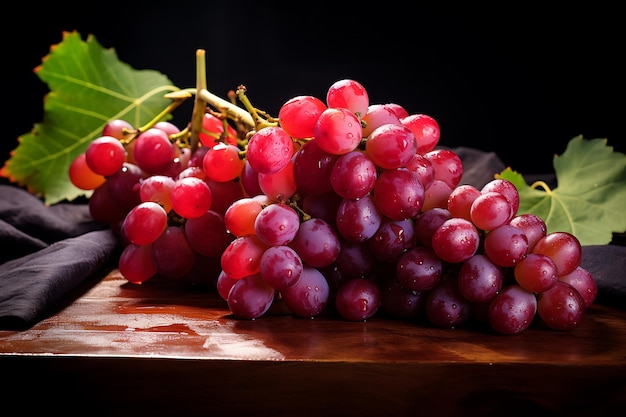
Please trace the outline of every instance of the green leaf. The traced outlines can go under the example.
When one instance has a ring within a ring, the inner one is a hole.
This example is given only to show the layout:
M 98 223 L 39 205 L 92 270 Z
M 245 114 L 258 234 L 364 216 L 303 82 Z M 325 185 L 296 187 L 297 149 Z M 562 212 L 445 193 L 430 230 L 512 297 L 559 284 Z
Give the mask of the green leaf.
M 626 154 L 614 151 L 612 147 L 606 145 L 606 139 L 584 139 L 580 136 L 571 139 L 562 156 L 555 155 L 553 163 L 557 181 L 557 188 L 550 190 L 540 184 L 528 185 L 520 174 L 508 168 L 498 176 L 513 182 L 519 191 L 520 199 L 519 214 L 532 213 L 539 216 L 545 221 L 548 232 L 565 231 L 574 234 L 583 245 L 599 245 L 611 243 L 613 232 L 620 233 L 626 231 Z
M 98 137 L 107 121 L 116 118 L 123 118 L 138 127 L 148 122 L 171 102 L 163 95 L 178 90 L 167 77 L 154 70 L 136 70 L 118 60 L 114 49 L 104 49 L 91 34 L 84 42 L 78 32 L 64 32 L 62 42 L 51 47 L 49 55 L 42 59 L 42 64 L 35 69 L 36 74 L 50 89 L 44 100 L 43 122 L 35 125 L 29 133 L 20 136 L 17 148 L 12 151 L 11 156 L 0 171 L 0 175 L 28 189 L 31 193 L 43 197 L 47 205 L 64 200 L 71 200 L 90 193 L 73 186 L 69 179 L 68 170 L 72 160 L 85 149 L 92 140 Z

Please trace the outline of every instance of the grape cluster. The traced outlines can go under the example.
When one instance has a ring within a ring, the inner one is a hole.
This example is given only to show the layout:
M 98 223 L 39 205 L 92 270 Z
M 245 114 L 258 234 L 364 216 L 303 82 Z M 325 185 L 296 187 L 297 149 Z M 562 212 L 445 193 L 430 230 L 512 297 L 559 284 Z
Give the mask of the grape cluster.
M 189 146 L 188 133 L 163 120 L 141 132 L 123 120 L 111 120 L 97 139 L 71 163 L 69 177 L 77 188 L 93 190 L 88 203 L 93 219 L 108 223 L 124 243 L 118 269 L 129 282 L 139 284 L 156 277 L 209 282 L 226 302 L 234 318 L 255 319 L 275 311 L 312 319 L 328 311 L 346 320 L 363 321 L 378 315 L 400 320 L 425 321 L 436 327 L 453 328 L 477 322 L 500 334 L 518 334 L 536 321 L 551 329 L 568 330 L 577 326 L 598 291 L 592 275 L 580 266 L 582 248 L 574 234 L 548 231 L 543 219 L 531 214 L 518 214 L 519 194 L 512 182 L 496 177 L 481 188 L 460 183 L 464 169 L 459 155 L 438 145 L 441 131 L 435 118 L 425 114 L 410 114 L 399 104 L 370 104 L 367 90 L 355 80 L 345 79 L 331 84 L 324 101 L 314 96 L 295 96 L 283 104 L 274 122 L 243 132 L 231 121 L 207 107 L 203 117 L 199 146 Z

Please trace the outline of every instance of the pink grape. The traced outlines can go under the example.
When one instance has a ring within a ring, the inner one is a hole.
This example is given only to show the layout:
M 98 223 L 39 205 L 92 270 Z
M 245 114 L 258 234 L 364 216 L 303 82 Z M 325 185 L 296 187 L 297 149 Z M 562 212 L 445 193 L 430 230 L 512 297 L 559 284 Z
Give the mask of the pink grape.
M 286 245 L 294 239 L 299 228 L 300 218 L 294 209 L 285 204 L 276 203 L 264 207 L 258 214 L 255 220 L 254 227 L 256 236 L 269 246 L 277 246 Z
M 126 160 L 126 151 L 122 143 L 118 139 L 111 136 L 101 136 L 90 143 L 86 149 L 85 154 L 86 163 L 93 172 L 99 175 L 105 176 L 109 176 L 118 171 Z
M 489 259 L 497 265 L 504 267 L 513 267 L 527 255 L 528 251 L 528 240 L 525 234 L 519 229 L 511 225 L 505 224 L 494 229 L 488 232 L 483 240 L 484 250 Z
M 363 117 L 367 112 L 369 105 L 369 96 L 364 86 L 357 81 L 352 79 L 344 79 L 334 82 L 329 88 L 326 95 L 326 102 L 329 108 L 343 108 L 347 109 L 353 113 L 359 118 Z
M 437 327 L 444 328 L 456 328 L 464 325 L 469 321 L 471 310 L 471 303 L 462 296 L 458 288 L 457 281 L 451 278 L 449 279 L 444 279 L 428 293 L 425 303 L 425 312 L 430 323 Z
M 311 266 L 304 265 L 301 278 L 293 285 L 287 288 L 281 292 L 283 300 L 289 309 L 297 316 L 305 318 L 313 318 L 319 316 L 326 308 L 329 301 L 330 289 L 328 282 L 319 270 Z
M 330 175 L 330 182 L 332 189 L 339 195 L 345 198 L 354 199 L 361 198 L 368 194 L 374 187 L 377 178 L 376 165 L 363 152 L 357 150 L 341 155 L 334 163 Z
M 463 262 L 458 272 L 458 284 L 461 294 L 470 301 L 476 303 L 482 303 L 491 301 L 500 291 L 504 284 L 504 274 L 502 268 L 490 261 L 488 257 L 482 254 L 476 254 Z
M 287 165 L 277 172 L 270 174 L 259 173 L 258 179 L 260 187 L 264 194 L 271 198 L 274 201 L 283 201 L 292 197 L 297 192 L 297 186 L 294 175 L 294 166 L 292 161 L 290 160 Z
M 139 194 L 142 201 L 152 201 L 159 204 L 168 212 L 172 209 L 171 198 L 171 191 L 174 187 L 175 181 L 172 177 L 164 175 L 154 175 L 141 180 L 140 185 Z
M 392 219 L 397 220 L 412 218 L 419 214 L 423 206 L 425 195 L 423 187 L 418 178 L 417 175 L 405 168 L 399 168 L 397 169 L 385 170 L 379 174 L 374 186 L 374 200 L 377 206 L 383 215 Z
M 306 194 L 321 194 L 332 191 L 332 186 L 331 177 L 335 164 L 340 155 L 333 155 L 321 149 L 318 145 L 317 140 L 313 139 L 306 142 L 295 154 L 293 158 L 294 176 L 299 191 Z
M 508 335 L 517 334 L 527 329 L 532 323 L 536 313 L 538 304 L 534 294 L 518 285 L 508 285 L 498 294 L 494 298 L 490 303 L 488 309 L 488 321 L 491 327 L 496 333 Z
M 252 275 L 244 277 L 233 284 L 228 294 L 227 303 L 230 311 L 235 317 L 239 318 L 252 320 L 260 317 L 268 311 L 274 300 L 275 293 L 274 289 L 263 280 L 258 272 Z
M 346 108 L 341 107 L 339 108 L 328 108 L 320 115 L 315 126 L 315 138 L 320 149 L 330 154 L 339 155 L 355 150 L 360 143 L 362 138 L 362 128 L 359 120 L 355 114 Z
M 278 291 L 284 290 L 296 284 L 303 274 L 304 265 L 301 258 L 295 250 L 287 246 L 274 246 L 269 248 L 262 254 L 260 262 L 260 274 L 264 281 Z
M 549 328 L 557 330 L 570 330 L 578 326 L 583 318 L 585 307 L 585 303 L 582 297 L 576 289 L 566 282 L 557 280 L 557 282 L 549 289 L 539 294 L 537 300 L 537 313 L 542 320 Z
M 211 190 L 207 183 L 202 179 L 194 177 L 186 177 L 176 181 L 171 191 L 170 196 L 172 208 L 177 214 L 185 218 L 189 219 L 201 216 L 211 208 L 213 198 Z
M 339 288 L 335 297 L 335 306 L 340 316 L 346 320 L 355 321 L 366 321 L 376 314 L 382 303 L 380 290 L 377 284 L 372 280 L 365 278 L 356 278 L 350 280 Z
M 433 150 L 424 154 L 425 157 L 430 160 L 434 170 L 434 179 L 442 181 L 448 185 L 453 190 L 459 183 L 463 174 L 463 165 L 459 155 L 450 149 L 441 148 Z
M 407 127 L 414 133 L 417 144 L 417 153 L 424 154 L 433 150 L 434 150 L 440 139 L 440 127 L 437 121 L 431 116 L 424 114 L 414 114 L 401 118 L 400 122 Z
M 381 225 L 383 216 L 374 200 L 369 194 L 364 197 L 359 199 L 343 199 L 340 203 L 336 213 L 336 228 L 339 234 L 345 239 L 356 242 L 361 242 L 370 239 L 376 232 Z
M 552 232 L 540 239 L 533 248 L 532 253 L 541 254 L 548 256 L 555 262 L 557 269 L 558 277 L 566 275 L 574 271 L 579 264 L 582 258 L 582 247 L 579 241 L 573 234 L 566 232 Z
M 557 282 L 557 267 L 553 260 L 548 256 L 540 254 L 529 253 L 526 257 L 518 262 L 514 267 L 514 277 L 518 284 L 529 291 L 539 293 L 549 289 Z
M 432 239 L 432 247 L 435 252 L 443 261 L 453 263 L 459 263 L 465 261 L 470 258 L 477 252 L 480 242 L 480 237 L 477 229 L 471 222 L 461 218 L 452 218 L 443 222 L 433 234 Z
M 195 254 L 186 237 L 183 229 L 177 226 L 168 226 L 165 230 L 152 244 L 152 251 L 157 273 L 162 276 L 168 278 L 180 279 L 184 277 L 192 270 L 195 259 Z
M 386 124 L 376 128 L 369 136 L 365 144 L 365 153 L 374 163 L 378 167 L 388 170 L 404 167 L 413 157 L 416 153 L 417 146 L 415 137 L 411 130 L 404 126 L 399 124 Z
M 514 217 L 509 221 L 509 225 L 519 228 L 526 236 L 528 240 L 528 244 L 529 252 L 531 252 L 537 242 L 547 234 L 547 228 L 544 220 L 535 214 L 525 213 L 526 214 L 521 214 Z
M 382 262 L 396 262 L 401 255 L 416 244 L 415 227 L 412 219 L 408 219 L 396 220 L 388 218 L 384 218 L 376 232 L 368 241 L 371 251 L 375 258 Z
M 127 281 L 136 284 L 140 284 L 150 279 L 156 275 L 157 271 L 153 258 L 152 252 L 152 248 L 150 244 L 141 246 L 131 243 L 124 247 L 118 262 L 118 267 L 120 272 Z
M 285 130 L 278 126 L 269 126 L 256 131 L 250 138 L 247 147 L 246 156 L 248 161 L 253 169 L 260 174 L 273 174 L 283 169 L 288 163 L 293 155 L 294 151 L 293 140 Z
M 568 274 L 558 277 L 558 280 L 567 283 L 576 289 L 582 297 L 584 303 L 584 307 L 587 308 L 592 305 L 596 298 L 598 293 L 598 287 L 596 282 L 591 273 L 586 269 L 578 265 L 573 271 Z
M 396 263 L 395 273 L 398 281 L 403 287 L 409 290 L 419 292 L 431 290 L 441 281 L 443 274 L 443 264 L 441 258 L 434 252 L 432 248 L 424 246 L 415 246 L 404 252 L 399 258 Z
M 234 145 L 226 143 L 219 143 L 209 149 L 206 153 L 203 159 L 203 169 L 208 179 L 218 182 L 228 182 L 236 179 L 240 176 L 244 166 L 244 161 L 239 156 L 239 148 Z
M 136 164 L 143 170 L 149 173 L 159 173 L 167 165 L 171 162 L 175 155 L 175 149 L 168 136 L 163 130 L 156 128 L 150 128 L 139 135 L 135 140 L 133 147 L 133 154 Z
M 363 132 L 363 137 L 368 137 L 376 128 L 385 124 L 400 124 L 400 119 L 395 112 L 389 105 L 383 104 L 374 104 L 369 106 L 365 115 L 361 117 L 361 121 L 364 123 Z
M 480 190 L 472 185 L 466 184 L 457 187 L 452 191 L 448 197 L 447 204 L 447 209 L 453 217 L 459 217 L 467 220 L 472 221 L 470 214 L 472 204 L 481 194 Z
M 278 117 L 280 125 L 290 136 L 297 139 L 312 138 L 314 135 L 314 127 L 320 115 L 327 107 L 325 103 L 316 97 L 308 95 L 303 95 L 294 97 L 286 101 L 279 110 Z
M 305 264 L 314 267 L 323 267 L 329 265 L 336 260 L 341 249 L 341 243 L 338 235 L 334 228 L 322 219 L 316 218 L 312 218 L 301 223 L 297 233 L 290 245 L 300 256 Z
M 261 241 L 258 237 L 254 235 L 244 236 L 235 238 L 224 251 L 221 256 L 220 262 L 222 268 L 226 274 L 235 279 L 240 279 L 246 276 L 255 274 L 260 271 L 260 263 L 263 252 L 267 249 L 267 245 Z
M 143 202 L 132 208 L 127 214 L 122 226 L 126 238 L 131 242 L 139 246 L 151 244 L 166 230 L 168 220 L 167 213 L 162 206 L 154 202 Z
M 473 202 L 470 207 L 470 219 L 478 229 L 487 231 L 492 230 L 508 222 L 512 216 L 512 208 L 510 203 L 505 196 L 498 192 L 482 192 Z

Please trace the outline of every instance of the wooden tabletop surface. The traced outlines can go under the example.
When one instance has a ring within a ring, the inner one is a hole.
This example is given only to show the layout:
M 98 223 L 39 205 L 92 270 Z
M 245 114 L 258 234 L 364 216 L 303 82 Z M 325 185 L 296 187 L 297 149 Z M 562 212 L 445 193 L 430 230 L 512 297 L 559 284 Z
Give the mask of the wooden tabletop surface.
M 324 409 L 323 415 L 453 415 L 470 410 L 486 415 L 500 415 L 507 406 L 522 412 L 507 411 L 507 415 L 610 415 L 626 406 L 626 311 L 592 304 L 578 328 L 564 333 L 534 326 L 515 336 L 497 335 L 472 326 L 441 330 L 421 323 L 375 317 L 365 322 L 348 322 L 329 315 L 307 320 L 278 312 L 253 320 L 239 320 L 230 316 L 226 303 L 215 292 L 204 289 L 193 290 L 170 282 L 147 283 L 140 286 L 127 283 L 115 268 L 108 275 L 88 286 L 56 313 L 25 331 L 0 331 L 0 368 L 4 373 L 2 391 L 17 395 L 23 393 L 18 387 L 25 383 L 42 398 L 54 398 L 69 387 L 105 404 L 98 407 L 102 415 L 148 412 L 154 415 L 317 415 Z

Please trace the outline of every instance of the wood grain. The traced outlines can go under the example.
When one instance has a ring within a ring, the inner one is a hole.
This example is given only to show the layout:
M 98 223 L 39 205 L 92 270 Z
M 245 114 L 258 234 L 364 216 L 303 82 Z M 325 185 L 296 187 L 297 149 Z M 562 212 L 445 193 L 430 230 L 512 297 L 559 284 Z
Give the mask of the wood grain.
M 535 326 L 515 336 L 501 336 L 479 328 L 436 329 L 426 324 L 375 317 L 366 322 L 347 322 L 329 314 L 310 320 L 277 313 L 254 320 L 239 320 L 230 316 L 226 304 L 214 291 L 163 281 L 138 286 L 127 283 L 115 268 L 104 279 L 97 281 L 69 301 L 65 307 L 26 331 L 0 331 L 1 392 L 5 398 L 25 398 L 31 410 L 77 411 L 78 398 L 90 401 L 90 415 L 199 415 L 344 416 L 463 415 L 620 415 L 626 404 L 626 311 L 592 304 L 578 328 L 564 333 Z

